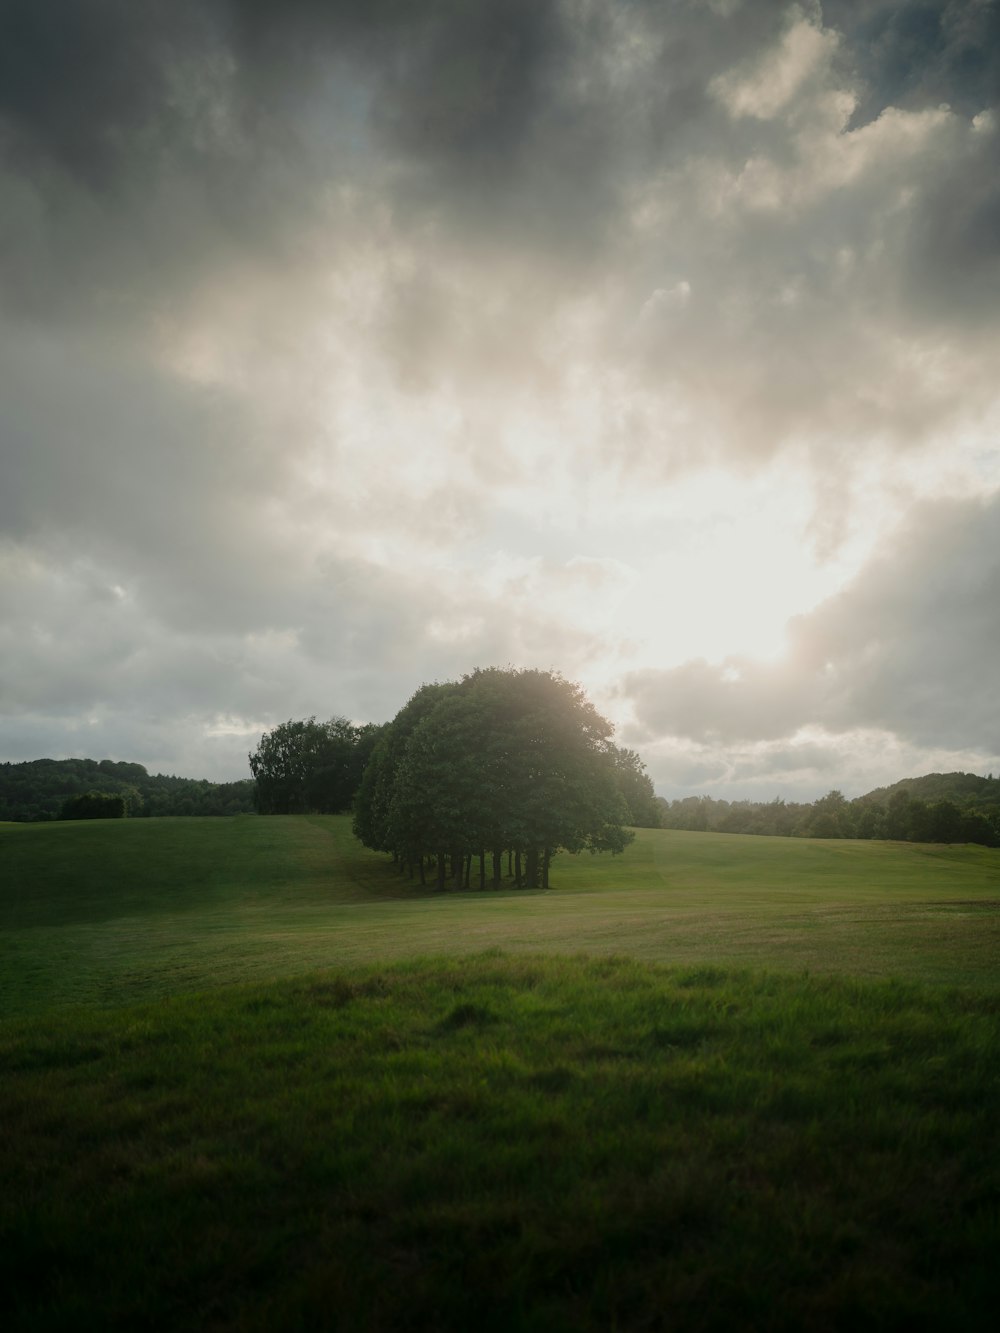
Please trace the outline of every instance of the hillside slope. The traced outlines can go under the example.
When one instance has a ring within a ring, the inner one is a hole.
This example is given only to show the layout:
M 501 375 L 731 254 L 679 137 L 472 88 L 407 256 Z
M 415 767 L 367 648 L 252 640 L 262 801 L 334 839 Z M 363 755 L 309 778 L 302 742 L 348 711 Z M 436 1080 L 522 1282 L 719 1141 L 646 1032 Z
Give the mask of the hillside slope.
M 8 1014 L 66 1006 L 117 1003 L 301 973 L 305 970 L 430 955 L 470 954 L 489 948 L 601 954 L 624 953 L 659 962 L 749 965 L 877 977 L 895 974 L 954 984 L 994 980 L 1000 939 L 1000 854 L 986 848 L 750 837 L 643 830 L 623 857 L 557 857 L 550 892 L 433 893 L 396 874 L 387 858 L 364 851 L 351 835 L 349 817 L 291 817 L 122 821 L 1 826 L 0 836 L 0 1004 Z

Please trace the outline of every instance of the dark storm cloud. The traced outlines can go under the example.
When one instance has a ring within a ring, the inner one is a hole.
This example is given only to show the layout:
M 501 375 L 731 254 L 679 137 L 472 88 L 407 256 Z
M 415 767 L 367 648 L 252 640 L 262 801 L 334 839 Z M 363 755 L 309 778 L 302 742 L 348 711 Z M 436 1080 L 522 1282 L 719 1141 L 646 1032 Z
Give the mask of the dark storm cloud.
M 908 235 L 907 260 L 902 277 L 909 295 L 907 303 L 920 318 L 938 318 L 948 327 L 996 328 L 1000 303 L 1000 132 L 983 133 L 984 141 L 978 154 L 958 156 L 926 190 L 919 212 L 915 212 Z
M 319 184 L 314 174 L 350 171 L 344 136 L 351 151 L 383 153 L 398 168 L 393 186 L 402 205 L 506 234 L 510 242 L 575 248 L 591 228 L 609 223 L 623 169 L 650 167 L 681 149 L 684 132 L 712 107 L 704 88 L 711 74 L 770 39 L 779 26 L 782 5 L 754 6 L 729 17 L 706 41 L 700 6 L 612 6 L 539 0 L 457 0 L 405 5 L 393 0 L 290 1 L 224 0 L 199 4 L 182 0 L 98 0 L 62 7 L 8 0 L 0 17 L 0 117 L 10 161 L 37 177 L 54 168 L 121 207 L 132 179 L 148 187 L 174 171 L 194 176 L 235 228 L 248 201 L 267 215 L 266 191 L 251 188 L 262 172 L 284 186 L 286 211 Z M 636 71 L 621 62 L 644 48 Z
M 114 180 L 130 147 L 166 119 L 166 66 L 171 57 L 198 40 L 197 6 L 183 2 L 122 4 L 115 0 L 90 0 L 83 4 L 36 3 L 31 0 L 5 0 L 0 17 L 0 112 L 15 159 L 28 165 L 35 158 L 52 162 L 96 188 Z M 158 134 L 149 145 L 154 154 L 159 147 Z
M 767 741 L 789 737 L 812 723 L 836 734 L 862 729 L 882 730 L 917 745 L 965 747 L 990 753 L 1000 751 L 1000 701 L 997 696 L 995 664 L 1000 653 L 1000 615 L 995 590 L 1000 587 L 1000 498 L 989 501 L 927 502 L 914 511 L 897 537 L 844 591 L 789 624 L 789 652 L 778 664 L 733 658 L 718 666 L 695 661 L 670 670 L 634 672 L 624 684 L 647 739 L 671 735 L 703 742 Z
M 934 161 L 909 215 L 886 230 L 890 193 L 863 189 L 831 211 L 828 188 L 796 206 L 792 181 L 780 178 L 781 209 L 745 208 L 763 165 L 802 172 L 804 148 L 776 124 L 727 115 L 711 88 L 726 71 L 748 70 L 797 23 L 826 21 L 843 28 L 838 57 L 848 84 L 882 89 L 881 111 L 903 85 L 903 31 L 946 33 L 944 52 L 913 48 L 906 68 L 934 70 L 933 87 L 954 84 L 973 111 L 991 105 L 989 77 L 967 82 L 965 49 L 988 44 L 996 8 L 981 5 L 962 23 L 955 7 L 884 5 L 867 24 L 859 7 L 729 6 L 455 1 L 423 4 L 229 0 L 206 4 L 100 0 L 59 8 L 9 0 L 0 35 L 0 121 L 11 175 L 0 201 L 8 214 L 7 299 L 35 312 L 53 303 L 107 327 L 141 319 L 241 258 L 279 271 L 303 262 L 311 231 L 326 230 L 329 245 L 345 253 L 378 209 L 385 215 L 385 245 L 418 245 L 423 273 L 471 262 L 514 281 L 529 330 L 494 322 L 499 338 L 537 361 L 545 355 L 547 323 L 563 304 L 614 284 L 587 354 L 622 367 L 657 393 L 678 384 L 710 406 L 713 378 L 729 381 L 737 419 L 755 423 L 750 451 L 822 418 L 825 396 L 871 361 L 871 346 L 845 346 L 846 324 L 869 325 L 863 343 L 893 336 L 884 317 L 870 322 L 861 294 L 880 289 L 882 314 L 919 322 L 972 308 L 995 324 L 998 134 L 957 152 L 947 168 Z M 681 278 L 693 287 L 689 309 L 668 328 L 647 320 L 637 359 L 628 326 L 653 295 Z M 454 360 L 453 322 L 432 313 L 420 338 L 418 385 L 430 388 Z M 692 166 L 702 159 L 729 176 L 739 195 L 715 217 L 698 206 Z M 833 260 L 847 246 L 870 255 L 890 244 L 892 259 L 856 275 L 857 299 Z M 328 187 L 348 183 L 360 189 L 360 216 L 344 234 Z M 633 211 L 650 188 L 670 219 L 652 232 L 635 234 Z M 865 389 L 855 397 L 861 428 L 879 430 L 886 412 Z M 762 391 L 773 356 L 791 362 L 777 394 Z M 399 340 L 390 280 L 385 339 Z M 717 428 L 724 450 L 734 450 L 732 418 Z M 795 288 L 798 301 L 781 305 L 778 294 Z M 831 144 L 816 140 L 805 150 L 823 155 Z M 479 363 L 493 361 L 487 338 Z
M 347 119 L 405 168 L 400 186 L 406 201 L 515 229 L 527 243 L 576 216 L 559 240 L 571 249 L 597 216 L 609 224 L 633 173 L 654 172 L 708 147 L 718 152 L 721 121 L 708 87 L 714 77 L 740 63 L 748 65 L 799 16 L 825 22 L 844 33 L 839 58 L 846 77 L 868 91 L 863 125 L 888 105 L 917 109 L 945 101 L 972 114 L 995 102 L 1000 84 L 1000 20 L 996 4 L 837 3 L 797 8 L 781 2 L 731 6 L 567 3 L 550 0 L 456 0 L 410 5 L 394 0 L 290 0 L 279 5 L 261 0 L 139 0 L 127 5 L 108 0 L 61 6 L 6 0 L 0 22 L 0 108 L 10 152 L 24 165 L 54 164 L 95 189 L 109 189 L 133 173 L 148 181 L 172 165 L 202 172 L 207 186 L 228 162 L 220 199 L 261 170 L 268 150 L 315 169 L 309 115 L 327 109 L 327 146 L 339 150 L 338 123 Z M 729 150 L 738 158 L 747 137 L 731 125 Z M 353 81 L 353 98 L 343 100 L 342 85 Z M 333 150 L 327 168 L 344 166 Z
M 1000 104 L 1000 5 L 994 0 L 823 0 L 823 20 L 843 32 L 839 65 L 858 93 L 858 102 L 850 122 L 851 129 L 870 124 L 889 107 L 915 112 L 947 106 L 966 120 Z M 953 321 L 970 320 L 995 322 L 1000 288 L 1000 134 L 985 136 L 973 164 L 959 154 L 949 167 L 932 175 L 906 238 L 906 261 L 901 275 L 913 303 L 925 316 L 929 311 Z
M 844 58 L 857 81 L 860 97 L 851 123 L 856 126 L 870 122 L 888 106 L 917 110 L 947 103 L 963 114 L 973 115 L 996 102 L 1000 91 L 1000 9 L 995 0 L 823 0 L 823 20 L 843 32 L 849 46 Z
M 520 0 L 412 5 L 390 0 L 287 0 L 281 5 L 257 0 L 133 0 L 93 0 L 66 6 L 6 0 L 0 22 L 0 110 L 10 142 L 24 164 L 34 158 L 56 164 L 94 188 L 108 188 L 125 171 L 162 168 L 164 156 L 176 151 L 209 158 L 242 153 L 249 138 L 295 149 L 304 104 L 331 91 L 331 81 L 354 70 L 370 79 L 374 90 L 367 103 L 376 126 L 407 154 L 463 161 L 488 184 L 517 152 L 545 100 L 552 72 L 565 50 L 566 28 L 555 3 Z M 223 142 L 204 133 L 223 110 L 233 115 L 243 143 Z

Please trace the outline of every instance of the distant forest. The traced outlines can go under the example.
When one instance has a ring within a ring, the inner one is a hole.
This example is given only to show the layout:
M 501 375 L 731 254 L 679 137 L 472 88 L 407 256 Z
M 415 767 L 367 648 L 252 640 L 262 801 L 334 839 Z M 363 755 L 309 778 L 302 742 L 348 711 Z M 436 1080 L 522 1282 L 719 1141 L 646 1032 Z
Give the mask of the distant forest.
M 229 815 L 254 812 L 254 783 L 251 779 L 222 783 L 157 774 L 151 776 L 141 764 L 74 758 L 62 760 L 41 759 L 20 763 L 0 763 L 0 821 L 31 822 L 90 816 L 104 804 L 107 816 L 122 814 L 137 817 L 192 815 Z
M 992 847 L 1000 846 L 1000 778 L 957 772 L 904 779 L 849 801 L 836 789 L 813 803 L 729 801 L 698 795 L 669 801 L 659 798 L 661 827 L 685 830 L 822 838 L 884 839 L 923 842 L 958 843 L 970 842 Z
M 669 801 L 659 797 L 649 801 L 637 823 L 683 830 L 824 838 L 886 839 L 946 843 L 970 842 L 1000 848 L 1000 777 L 955 772 L 908 778 L 849 801 L 837 790 L 811 803 L 732 801 L 697 795 Z M 133 817 L 222 815 L 313 808 L 350 808 L 361 771 L 356 754 L 347 781 L 351 791 L 337 790 L 337 801 L 323 799 L 304 784 L 298 802 L 281 806 L 265 781 L 262 788 L 251 779 L 225 783 L 148 773 L 141 764 L 89 759 L 42 759 L 18 763 L 0 763 L 0 821 L 33 822 L 93 816 L 99 810 L 98 795 L 107 800 L 103 815 L 125 814 Z M 254 759 L 280 739 L 287 744 L 292 730 L 304 740 L 314 732 L 332 733 L 341 722 L 320 724 L 311 719 L 302 723 L 286 723 L 264 737 Z M 352 745 L 367 759 L 380 728 L 357 728 Z M 331 764 L 309 769 L 312 782 L 319 778 L 330 786 Z M 625 752 L 636 772 L 625 775 L 637 780 L 644 776 L 638 756 Z M 641 802 L 628 792 L 636 809 Z

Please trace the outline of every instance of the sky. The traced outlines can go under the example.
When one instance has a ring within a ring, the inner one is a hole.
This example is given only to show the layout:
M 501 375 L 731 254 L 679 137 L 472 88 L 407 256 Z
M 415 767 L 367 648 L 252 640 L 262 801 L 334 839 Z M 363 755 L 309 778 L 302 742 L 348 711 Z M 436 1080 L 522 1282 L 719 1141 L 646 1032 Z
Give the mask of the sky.
M 811 799 L 836 786 L 848 795 L 926 771 L 1000 771 L 1000 5 L 993 0 L 672 0 L 129 0 L 0 0 L 0 760 L 108 756 L 191 777 L 242 778 L 261 732 L 291 717 L 387 721 L 420 685 L 492 664 L 552 668 L 581 684 L 647 766 L 662 796 Z

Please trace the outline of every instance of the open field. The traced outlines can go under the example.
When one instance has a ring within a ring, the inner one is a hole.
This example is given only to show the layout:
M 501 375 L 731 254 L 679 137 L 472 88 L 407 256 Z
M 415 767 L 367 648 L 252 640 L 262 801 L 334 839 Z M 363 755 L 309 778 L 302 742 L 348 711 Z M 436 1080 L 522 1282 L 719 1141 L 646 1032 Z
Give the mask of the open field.
M 423 894 L 353 842 L 345 819 L 250 818 L 0 826 L 0 964 L 5 1018 L 0 1033 L 0 1320 L 24 1333 L 76 1329 L 277 1333 L 289 1330 L 688 1330 L 993 1329 L 1000 1228 L 1000 855 L 980 848 L 819 842 L 646 831 L 623 858 L 558 859 L 550 893 Z
M 699 962 L 921 980 L 952 985 L 995 982 L 1000 954 L 1000 853 L 979 847 L 798 840 L 643 829 L 624 857 L 557 857 L 549 893 L 516 891 L 440 895 L 422 891 L 354 842 L 347 817 L 240 818 L 0 825 L 0 1002 L 6 1015 L 36 1012 L 63 1004 L 113 1004 L 237 982 L 295 975 L 306 970 L 488 949 L 627 954 L 651 961 L 686 964 Z

